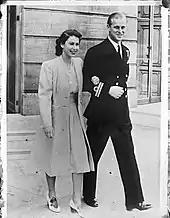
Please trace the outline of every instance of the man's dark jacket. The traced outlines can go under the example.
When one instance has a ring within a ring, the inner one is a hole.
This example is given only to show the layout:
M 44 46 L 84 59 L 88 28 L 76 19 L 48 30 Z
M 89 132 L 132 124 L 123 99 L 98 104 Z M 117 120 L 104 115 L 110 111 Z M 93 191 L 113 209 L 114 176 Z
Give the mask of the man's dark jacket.
M 121 126 L 130 123 L 129 112 L 127 97 L 127 81 L 129 74 L 129 64 L 127 63 L 130 55 L 129 49 L 122 44 L 122 53 L 123 57 L 121 59 L 120 56 L 111 43 L 108 38 L 101 42 L 100 44 L 96 45 L 88 50 L 85 57 L 84 61 L 83 72 L 83 91 L 87 91 L 91 93 L 91 99 L 88 105 L 84 114 L 85 117 L 90 120 L 94 120 L 110 122 L 117 126 Z M 124 93 L 119 99 L 115 99 L 115 98 L 109 95 L 109 91 L 110 87 L 116 85 L 120 86 L 124 88 Z M 92 80 L 97 77 L 101 81 L 96 84 L 95 80 Z

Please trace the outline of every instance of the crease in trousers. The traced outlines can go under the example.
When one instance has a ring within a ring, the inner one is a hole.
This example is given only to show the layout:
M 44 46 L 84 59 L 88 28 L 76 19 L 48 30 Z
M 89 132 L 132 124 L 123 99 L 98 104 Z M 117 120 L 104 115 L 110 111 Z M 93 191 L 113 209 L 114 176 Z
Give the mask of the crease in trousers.
M 95 171 L 86 173 L 84 174 L 83 185 L 83 195 L 86 200 L 91 200 L 95 199 L 96 191 L 97 170 L 99 161 L 104 150 L 106 146 L 109 136 L 110 136 L 113 144 L 118 164 L 122 182 L 123 183 L 125 198 L 125 206 L 131 206 L 144 201 L 140 179 L 140 177 L 135 155 L 134 151 L 134 147 L 132 138 L 131 133 L 132 126 L 130 122 L 120 127 L 116 127 L 112 124 L 96 122 L 89 122 L 88 120 L 87 126 L 88 124 L 87 131 L 87 135 L 90 145 L 94 161 Z

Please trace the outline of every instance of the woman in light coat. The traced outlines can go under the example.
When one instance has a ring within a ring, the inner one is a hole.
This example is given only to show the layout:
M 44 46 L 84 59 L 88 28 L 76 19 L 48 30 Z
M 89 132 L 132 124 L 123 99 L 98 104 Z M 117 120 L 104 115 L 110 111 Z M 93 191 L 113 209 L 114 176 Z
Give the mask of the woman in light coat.
M 48 188 L 47 201 L 49 209 L 55 212 L 60 212 L 60 208 L 58 200 L 56 196 L 55 185 L 56 176 L 72 173 L 73 189 L 73 194 L 70 203 L 70 208 L 76 210 L 81 217 L 81 190 L 83 175 L 84 172 L 94 171 L 94 167 L 93 160 L 85 129 L 83 113 L 84 108 L 88 102 L 86 104 L 86 98 L 89 99 L 89 96 L 82 93 L 82 59 L 75 56 L 78 51 L 81 38 L 81 34 L 77 31 L 73 29 L 70 29 L 63 32 L 60 37 L 56 41 L 56 55 L 57 57 L 51 60 L 43 62 L 41 69 L 39 83 L 39 88 L 38 92 L 39 100 L 40 115 L 42 122 L 42 127 L 38 133 L 39 149 L 37 153 L 36 159 L 41 169 L 45 172 Z

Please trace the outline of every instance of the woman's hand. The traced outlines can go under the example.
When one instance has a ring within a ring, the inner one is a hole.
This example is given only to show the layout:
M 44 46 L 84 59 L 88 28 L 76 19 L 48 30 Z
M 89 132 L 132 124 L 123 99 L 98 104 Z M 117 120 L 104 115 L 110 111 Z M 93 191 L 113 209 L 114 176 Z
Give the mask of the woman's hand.
M 45 134 L 48 138 L 52 138 L 54 134 L 54 132 L 53 127 L 49 126 L 50 127 L 45 127 L 44 130 Z

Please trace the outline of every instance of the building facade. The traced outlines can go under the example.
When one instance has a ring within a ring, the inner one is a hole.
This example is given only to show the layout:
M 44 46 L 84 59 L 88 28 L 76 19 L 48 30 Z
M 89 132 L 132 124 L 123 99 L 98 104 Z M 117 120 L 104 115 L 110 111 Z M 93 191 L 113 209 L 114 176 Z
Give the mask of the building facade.
M 109 14 L 115 11 L 120 10 L 127 14 L 128 22 L 128 29 L 123 43 L 130 49 L 130 76 L 128 81 L 129 103 L 131 107 L 135 107 L 139 104 L 147 104 L 160 101 L 161 91 L 161 7 L 159 6 L 77 6 L 52 6 L 8 6 L 8 31 L 7 35 L 8 39 L 8 65 L 7 88 L 7 103 L 8 113 L 20 113 L 24 115 L 30 115 L 39 114 L 37 96 L 40 68 L 43 61 L 51 59 L 55 57 L 55 40 L 65 29 L 74 28 L 81 32 L 83 36 L 80 47 L 79 56 L 84 57 L 87 49 L 96 44 L 100 43 L 107 35 L 107 29 L 106 22 Z

